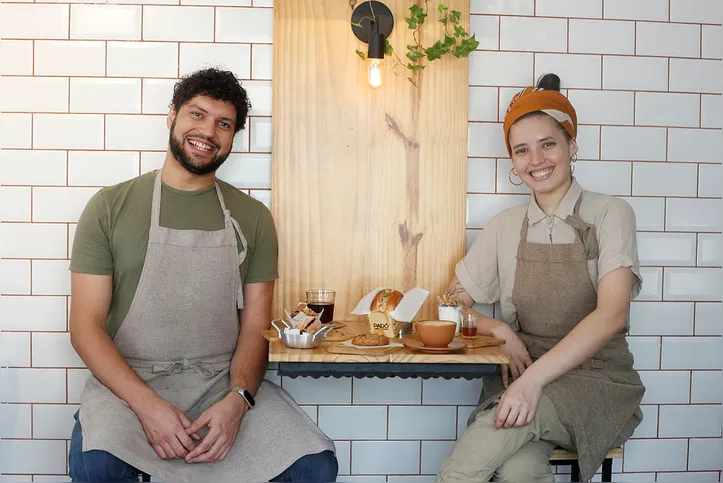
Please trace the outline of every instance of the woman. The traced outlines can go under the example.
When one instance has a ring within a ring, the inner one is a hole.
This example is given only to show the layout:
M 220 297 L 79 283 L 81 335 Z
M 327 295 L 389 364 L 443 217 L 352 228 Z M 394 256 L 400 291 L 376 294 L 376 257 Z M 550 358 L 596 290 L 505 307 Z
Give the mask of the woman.
M 582 481 L 590 479 L 610 448 L 624 443 L 643 419 L 639 405 L 645 390 L 636 370 L 625 338 L 630 300 L 639 294 L 642 283 L 637 252 L 635 217 L 630 205 L 618 198 L 581 189 L 573 176 L 577 151 L 577 119 L 575 109 L 559 91 L 560 79 L 552 73 L 539 80 L 537 88 L 527 88 L 512 99 L 504 124 L 505 139 L 513 164 L 509 179 L 516 184 L 525 183 L 533 192 L 528 205 L 510 208 L 497 215 L 477 238 L 466 256 L 458 264 L 448 293 L 457 295 L 468 310 L 475 303 L 501 303 L 503 322 L 479 315 L 478 332 L 504 339 L 511 364 L 502 367 L 500 375 L 486 380 L 480 404 L 468 420 L 468 428 L 460 437 L 438 475 L 438 481 L 554 481 L 548 461 L 556 445 L 578 452 Z

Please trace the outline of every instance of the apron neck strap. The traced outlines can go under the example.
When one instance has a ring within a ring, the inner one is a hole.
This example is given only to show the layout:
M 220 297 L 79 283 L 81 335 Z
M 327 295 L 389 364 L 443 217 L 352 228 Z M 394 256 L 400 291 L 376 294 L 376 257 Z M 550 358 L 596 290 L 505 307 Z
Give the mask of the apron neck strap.
M 232 232 L 235 232 L 232 237 L 234 241 L 234 246 L 236 243 L 236 237 L 237 235 L 241 245 L 240 248 L 236 246 L 237 267 L 240 267 L 247 257 L 248 249 L 248 243 L 236 219 L 231 214 L 230 210 L 226 207 L 224 199 L 219 185 L 216 182 L 216 192 L 223 212 L 226 229 L 231 228 Z M 244 309 L 243 285 L 239 280 L 237 291 L 237 308 Z
M 158 169 L 156 173 L 156 177 L 154 183 L 152 198 L 151 220 L 150 229 L 152 232 L 160 226 L 160 209 L 162 176 L 162 169 Z

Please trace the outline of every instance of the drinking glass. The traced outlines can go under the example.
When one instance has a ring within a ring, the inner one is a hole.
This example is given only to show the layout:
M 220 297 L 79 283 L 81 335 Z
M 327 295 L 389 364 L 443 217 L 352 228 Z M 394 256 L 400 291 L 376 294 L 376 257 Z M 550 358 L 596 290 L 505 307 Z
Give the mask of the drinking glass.
M 477 324 L 476 326 L 477 317 L 472 314 L 463 314 L 461 318 L 461 330 L 463 338 L 472 339 L 476 337 L 477 333 Z
M 328 323 L 334 320 L 335 291 L 328 289 L 311 289 L 306 291 L 306 302 L 308 307 L 318 313 L 323 312 L 320 318 L 320 323 Z

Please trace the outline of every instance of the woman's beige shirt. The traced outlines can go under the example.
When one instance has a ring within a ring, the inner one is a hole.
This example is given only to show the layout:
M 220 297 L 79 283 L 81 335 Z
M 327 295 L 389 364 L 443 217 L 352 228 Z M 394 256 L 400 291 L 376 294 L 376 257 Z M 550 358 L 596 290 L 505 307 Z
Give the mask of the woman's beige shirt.
M 630 267 L 635 275 L 631 299 L 638 295 L 642 286 L 637 248 L 635 215 L 631 206 L 620 198 L 584 190 L 573 177 L 572 185 L 551 216 L 545 215 L 531 195 L 529 204 L 506 209 L 493 218 L 475 240 L 466 255 L 456 266 L 456 275 L 465 290 L 477 303 L 486 304 L 500 302 L 503 320 L 518 331 L 517 312 L 512 297 L 516 268 L 516 258 L 522 223 L 527 212 L 529 222 L 527 242 L 534 243 L 559 244 L 573 243 L 575 237 L 574 229 L 564 221 L 568 215 L 572 215 L 576 201 L 582 195 L 579 214 L 584 221 L 595 225 L 600 251 L 599 259 L 589 261 L 588 269 L 592 283 L 596 290 L 600 279 L 605 275 L 621 267 Z

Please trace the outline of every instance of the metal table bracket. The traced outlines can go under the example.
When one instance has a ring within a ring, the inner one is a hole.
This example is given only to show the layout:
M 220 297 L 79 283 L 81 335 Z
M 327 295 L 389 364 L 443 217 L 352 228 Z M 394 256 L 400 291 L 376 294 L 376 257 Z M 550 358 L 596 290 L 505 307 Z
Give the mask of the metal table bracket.
M 500 367 L 494 364 L 416 363 L 326 363 L 304 362 L 279 362 L 277 368 L 277 375 L 294 378 L 299 377 L 307 377 L 318 378 L 328 376 L 337 378 L 346 377 L 354 377 L 361 378 L 370 377 L 385 378 L 389 377 L 412 378 L 442 378 L 446 379 L 461 378 L 469 380 L 480 378 L 484 375 L 494 374 Z

